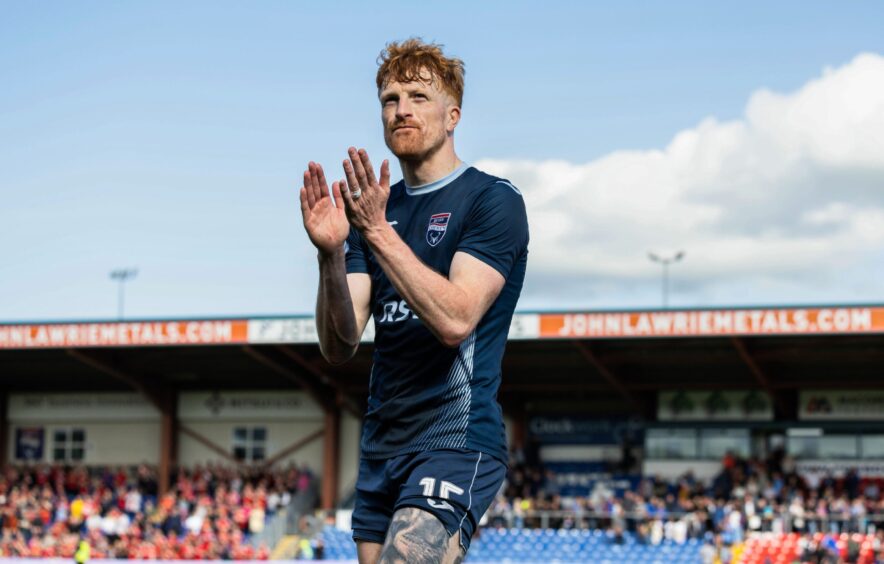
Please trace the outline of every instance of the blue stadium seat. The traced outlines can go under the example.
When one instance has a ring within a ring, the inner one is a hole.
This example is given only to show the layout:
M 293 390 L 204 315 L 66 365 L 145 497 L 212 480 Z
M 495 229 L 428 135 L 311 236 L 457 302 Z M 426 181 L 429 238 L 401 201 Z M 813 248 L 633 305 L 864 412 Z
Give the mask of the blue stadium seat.
M 685 564 L 699 561 L 699 552 L 703 542 L 693 538 L 682 545 L 667 541 L 657 546 L 639 544 L 631 534 L 624 534 L 624 545 L 613 544 L 603 530 L 578 530 L 484 529 L 478 538 L 473 541 L 468 561 L 486 563 L 521 563 L 570 564 L 580 562 L 594 562 L 614 564 L 624 564 L 628 562 L 643 562 L 665 564 Z M 356 546 L 348 532 L 326 527 L 322 534 L 327 559 L 356 560 Z

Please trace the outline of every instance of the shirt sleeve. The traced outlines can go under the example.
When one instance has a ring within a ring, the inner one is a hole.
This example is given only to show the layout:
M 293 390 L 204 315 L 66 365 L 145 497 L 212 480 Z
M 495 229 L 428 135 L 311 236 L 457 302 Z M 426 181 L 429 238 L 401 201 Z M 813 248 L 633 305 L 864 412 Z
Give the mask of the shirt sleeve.
M 365 254 L 363 240 L 357 231 L 351 227 L 348 237 L 344 244 L 346 271 L 348 274 L 353 273 L 368 273 L 368 265 Z
M 527 249 L 529 238 L 526 210 L 522 194 L 507 181 L 498 181 L 486 189 L 478 196 L 468 217 L 464 233 L 458 245 L 458 251 L 466 252 L 491 266 L 507 278 L 516 262 Z

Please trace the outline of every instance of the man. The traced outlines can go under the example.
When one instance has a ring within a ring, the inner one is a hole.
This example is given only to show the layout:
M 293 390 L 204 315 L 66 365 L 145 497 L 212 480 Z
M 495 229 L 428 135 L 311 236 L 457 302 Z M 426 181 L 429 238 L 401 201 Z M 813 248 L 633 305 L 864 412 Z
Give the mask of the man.
M 444 56 L 440 46 L 414 39 L 390 44 L 381 54 L 377 82 L 386 144 L 399 160 L 404 179 L 390 187 L 389 162 L 383 161 L 378 179 L 366 152 L 351 147 L 343 164 L 345 179 L 332 183 L 331 195 L 321 166 L 309 163 L 300 197 L 305 229 L 319 252 L 320 280 L 316 316 L 322 354 L 335 365 L 353 357 L 369 317 L 373 316 L 376 332 L 367 411 L 364 418 L 356 502 L 352 523 L 360 562 L 460 562 L 469 546 L 470 538 L 505 477 L 506 446 L 500 406 L 496 403 L 501 360 L 512 315 L 523 283 L 527 259 L 528 227 L 522 195 L 510 183 L 463 164 L 454 151 L 454 131 L 460 120 L 463 89 L 463 62 Z

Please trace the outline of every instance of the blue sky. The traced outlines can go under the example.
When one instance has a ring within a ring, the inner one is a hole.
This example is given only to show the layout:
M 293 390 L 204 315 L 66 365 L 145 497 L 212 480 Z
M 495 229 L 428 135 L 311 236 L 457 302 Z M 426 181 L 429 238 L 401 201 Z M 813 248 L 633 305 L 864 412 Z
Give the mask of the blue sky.
M 0 320 L 106 318 L 116 314 L 116 290 L 107 273 L 118 266 L 137 266 L 141 272 L 128 288 L 127 315 L 137 317 L 310 313 L 317 283 L 314 254 L 302 230 L 296 198 L 300 174 L 309 159 L 337 172 L 347 145 L 365 146 L 377 164 L 388 155 L 382 141 L 374 81 L 377 54 L 388 40 L 416 36 L 446 44 L 447 51 L 466 60 L 467 80 L 463 121 L 456 136 L 459 155 L 468 162 L 590 163 L 624 150 L 656 150 L 667 146 L 676 134 L 712 116 L 718 123 L 742 119 L 750 97 L 759 90 L 794 93 L 828 68 L 847 66 L 859 53 L 884 53 L 884 4 L 877 2 L 631 2 L 331 3 L 309 2 L 93 2 L 42 3 L 6 1 L 0 21 L 0 225 Z M 672 305 L 697 306 L 742 303 L 884 301 L 884 292 L 864 283 L 874 251 L 838 268 L 847 278 L 822 271 L 818 280 L 761 273 L 743 285 L 723 286 L 689 267 L 692 255 L 689 247 L 681 283 L 674 269 Z M 637 249 L 636 260 L 647 273 L 630 271 L 621 282 L 609 272 L 582 271 L 553 298 L 545 289 L 560 273 L 540 267 L 528 276 L 523 308 L 652 307 L 659 303 L 659 274 Z M 579 245 L 605 246 L 605 239 L 577 241 Z

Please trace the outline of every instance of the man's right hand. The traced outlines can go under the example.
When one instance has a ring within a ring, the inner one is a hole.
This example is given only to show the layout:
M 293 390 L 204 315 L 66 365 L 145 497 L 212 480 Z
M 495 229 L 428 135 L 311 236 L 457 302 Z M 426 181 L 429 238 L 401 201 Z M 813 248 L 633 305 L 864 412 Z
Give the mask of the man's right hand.
M 302 216 L 305 228 L 312 243 L 322 254 L 330 255 L 342 249 L 349 233 L 350 226 L 345 213 L 344 204 L 341 194 L 342 181 L 332 183 L 333 202 L 322 168 L 318 163 L 310 162 L 307 169 L 304 173 L 304 185 L 300 191 L 300 197 Z

